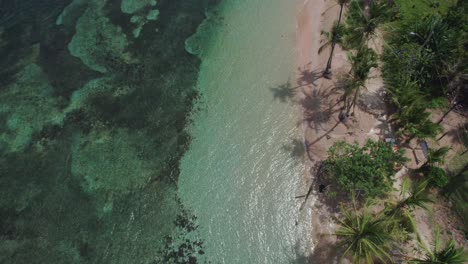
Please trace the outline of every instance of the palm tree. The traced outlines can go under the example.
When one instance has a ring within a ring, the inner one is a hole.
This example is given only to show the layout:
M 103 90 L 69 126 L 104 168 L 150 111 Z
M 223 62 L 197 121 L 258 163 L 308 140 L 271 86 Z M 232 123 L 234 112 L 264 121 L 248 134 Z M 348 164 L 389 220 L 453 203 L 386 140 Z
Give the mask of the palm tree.
M 354 263 L 373 263 L 373 259 L 378 259 L 384 263 L 391 262 L 391 257 L 388 251 L 393 243 L 393 238 L 389 231 L 387 232 L 390 225 L 388 218 L 383 215 L 375 216 L 367 210 L 359 212 L 354 207 L 354 211 L 352 211 L 342 208 L 344 219 L 338 220 L 339 226 L 335 234 L 340 240 L 339 246 L 345 249 L 343 257 L 349 254 L 352 258 Z
M 428 181 L 424 181 L 416 183 L 411 182 L 410 178 L 405 178 L 402 184 L 400 193 L 398 197 L 394 200 L 390 200 L 386 206 L 385 210 L 385 214 L 388 216 L 394 217 L 403 228 L 407 231 L 413 233 L 417 233 L 416 223 L 413 217 L 412 213 L 416 208 L 420 208 L 427 209 L 427 204 L 434 202 L 430 195 L 427 191 Z
M 347 82 L 345 97 L 350 94 L 354 93 L 353 99 L 351 104 L 348 104 L 347 114 L 349 115 L 350 110 L 351 106 L 355 106 L 360 90 L 365 87 L 365 83 L 368 78 L 371 68 L 375 68 L 378 66 L 377 61 L 377 54 L 371 49 L 361 45 L 356 54 L 349 53 L 348 58 L 352 65 L 351 75 Z
M 341 40 L 344 33 L 345 27 L 341 25 L 341 22 L 343 10 L 346 5 L 351 1 L 349 0 L 338 0 L 338 2 L 340 6 L 340 11 L 339 15 L 338 22 L 333 24 L 332 31 L 330 32 L 326 32 L 322 31 L 322 34 L 325 34 L 327 38 L 327 43 L 326 43 L 320 47 L 319 52 L 320 54 L 324 46 L 328 46 L 331 42 L 331 49 L 329 59 L 328 59 L 326 67 L 324 71 L 323 76 L 327 78 L 330 78 L 331 74 L 331 64 L 335 46 L 337 43 L 341 44 Z
M 408 76 L 402 78 L 392 79 L 394 80 L 385 84 L 390 97 L 391 102 L 398 108 L 397 112 L 395 115 L 398 129 L 397 134 L 407 136 L 407 141 L 409 141 L 415 137 L 421 138 L 434 137 L 441 131 L 441 126 L 432 122 L 430 119 L 431 114 L 426 111 L 427 105 L 427 101 L 425 95 L 420 90 L 417 82 L 410 80 Z
M 337 43 L 340 44 L 342 43 L 342 37 L 344 33 L 344 29 L 345 29 L 343 25 L 340 25 L 339 20 L 338 23 L 334 23 L 331 32 L 321 31 L 321 35 L 323 35 L 326 37 L 325 42 L 319 49 L 318 52 L 321 53 L 325 47 L 330 46 L 331 44 L 331 49 L 329 59 L 328 59 L 326 67 L 324 71 L 323 76 L 327 78 L 330 78 L 331 72 L 330 70 L 335 46 Z
M 415 81 L 411 81 L 407 76 L 402 78 L 395 79 L 392 81 L 386 83 L 386 89 L 389 94 L 391 102 L 400 110 L 406 106 L 416 103 L 418 105 L 425 106 L 426 104 L 425 96 L 421 91 L 420 93 L 419 87 Z
M 425 264 L 462 264 L 467 262 L 468 260 L 467 254 L 465 253 L 463 248 L 456 248 L 455 241 L 450 239 L 449 243 L 442 248 L 440 238 L 440 233 L 437 229 L 434 240 L 434 247 L 432 250 L 426 247 L 424 244 L 420 243 L 421 247 L 425 253 L 423 258 L 413 258 L 407 262 L 410 263 Z
M 359 47 L 374 35 L 378 26 L 387 20 L 390 14 L 390 10 L 383 2 L 372 1 L 365 7 L 365 1 L 359 0 L 352 0 L 347 15 L 347 28 L 345 42 L 347 47 Z
M 408 142 L 415 138 L 435 138 L 439 134 L 442 129 L 440 125 L 433 123 L 430 119 L 430 113 L 426 111 L 426 106 L 421 105 L 416 101 L 399 109 L 395 115 L 397 122 L 398 129 L 397 134 L 403 135 L 407 136 L 406 141 Z
M 443 163 L 447 154 L 450 149 L 449 147 L 440 147 L 442 148 L 434 149 L 429 149 L 428 151 L 427 158 L 426 162 L 422 165 L 422 167 L 429 166 L 434 166 Z
M 402 183 L 401 190 L 399 196 L 396 201 L 391 202 L 389 209 L 391 209 L 389 215 L 393 215 L 399 211 L 405 209 L 413 210 L 418 207 L 425 209 L 427 209 L 427 204 L 435 202 L 427 191 L 428 181 L 423 181 L 415 183 L 411 182 L 410 178 L 405 178 Z

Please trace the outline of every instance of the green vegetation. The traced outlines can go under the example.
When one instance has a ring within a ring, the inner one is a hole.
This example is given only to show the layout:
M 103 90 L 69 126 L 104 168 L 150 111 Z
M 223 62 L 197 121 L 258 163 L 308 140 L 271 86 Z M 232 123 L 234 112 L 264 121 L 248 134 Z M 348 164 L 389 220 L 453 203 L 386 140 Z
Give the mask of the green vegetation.
M 389 144 L 383 142 L 373 141 L 369 140 L 362 148 L 355 144 L 351 144 L 341 141 L 334 144 L 329 150 L 329 157 L 324 163 L 324 168 L 328 175 L 334 178 L 338 184 L 341 190 L 351 194 L 357 191 L 361 192 L 367 197 L 379 197 L 383 196 L 392 190 L 393 178 L 395 171 L 395 165 L 402 164 L 407 160 L 403 156 L 403 151 L 394 152 Z
M 394 198 L 390 198 L 386 203 L 385 210 L 385 214 L 395 219 L 400 226 L 405 231 L 409 233 L 417 233 L 416 223 L 414 219 L 412 214 L 415 209 L 419 207 L 419 208 L 428 209 L 427 205 L 434 202 L 430 194 L 426 190 L 428 183 L 429 182 L 425 181 L 414 183 L 410 179 L 406 178 L 402 182 L 401 190 L 398 196 Z
M 468 165 L 465 165 L 462 169 L 456 170 L 457 174 L 451 177 L 448 184 L 443 189 L 445 196 L 449 199 L 452 204 L 452 208 L 459 217 L 461 218 L 463 225 L 461 228 L 463 229 L 466 237 L 468 237 L 468 203 L 465 201 L 468 201 Z
M 373 263 L 373 259 L 378 259 L 385 263 L 392 260 L 389 251 L 389 250 L 394 239 L 390 233 L 384 231 L 389 229 L 390 220 L 383 215 L 374 215 L 370 212 L 366 210 L 360 212 L 355 209 L 353 210 L 342 208 L 343 219 L 338 220 L 340 225 L 335 235 L 340 239 L 340 247 L 345 248 L 343 256 L 352 255 L 353 263 Z
M 395 108 L 392 119 L 397 135 L 406 143 L 414 139 L 436 138 L 443 131 L 440 124 L 449 113 L 459 107 L 468 106 L 468 66 L 467 53 L 468 41 L 467 30 L 468 24 L 467 1 L 416 0 L 412 1 L 354 0 L 339 2 L 342 8 L 348 7 L 343 28 L 338 20 L 330 32 L 321 32 L 328 40 L 319 50 L 337 43 L 350 51 L 348 57 L 352 67 L 345 81 L 344 103 L 348 115 L 356 102 L 360 92 L 364 88 L 371 68 L 378 67 L 378 56 L 369 46 L 371 40 L 380 33 L 385 34 L 384 52 L 381 57 L 383 64 L 382 70 L 389 101 Z M 457 248 L 451 239 L 445 247 L 441 246 L 439 234 L 435 237 L 434 248 L 430 250 L 422 244 L 423 258 L 419 259 L 392 254 L 398 248 L 397 243 L 405 243 L 413 239 L 421 240 L 414 215 L 416 208 L 427 209 L 435 200 L 429 189 L 443 188 L 444 192 L 466 225 L 468 210 L 467 206 L 468 180 L 467 165 L 455 176 L 449 177 L 442 166 L 449 148 L 428 149 L 427 160 L 416 172 L 424 175 L 424 180 L 412 181 L 407 175 L 403 180 L 399 194 L 392 194 L 393 189 L 395 169 L 406 162 L 402 152 L 393 150 L 390 144 L 368 140 L 362 148 L 356 143 L 336 142 L 329 150 L 329 156 L 323 163 L 323 174 L 337 184 L 337 189 L 350 197 L 360 197 L 360 208 L 353 202 L 352 206 L 341 205 L 341 218 L 337 219 L 339 227 L 335 234 L 343 251 L 343 257 L 351 257 L 353 263 L 392 263 L 395 257 L 405 258 L 406 263 L 465 263 L 468 259 L 462 248 Z M 437 122 L 433 122 L 430 111 L 437 107 L 445 112 Z M 461 143 L 466 144 L 466 128 L 461 128 L 461 133 L 457 132 Z M 383 199 L 378 205 L 369 202 Z M 447 131 L 439 139 L 454 131 Z M 334 196 L 336 192 L 330 192 L 330 196 Z M 333 54 L 333 47 L 329 61 Z
M 359 1 L 355 0 L 350 3 L 346 21 L 346 34 L 344 38 L 346 47 L 354 49 L 359 49 L 364 44 L 377 34 L 377 28 L 382 24 L 388 21 L 393 16 L 393 9 L 388 7 L 384 1 Z
M 448 244 L 442 247 L 440 238 L 440 234 L 437 229 L 434 240 L 434 247 L 431 249 L 427 248 L 424 244 L 420 243 L 421 247 L 425 253 L 424 257 L 420 259 L 419 258 L 415 258 L 409 261 L 409 263 L 426 264 L 437 264 L 441 263 L 446 264 L 461 264 L 466 263 L 467 259 L 467 255 L 465 253 L 463 248 L 456 248 L 454 240 L 450 240 Z
M 444 163 L 445 158 L 450 148 L 446 147 L 444 147 L 437 149 L 428 149 L 427 159 L 425 163 L 420 167 L 419 171 L 423 173 L 429 181 L 429 186 L 437 187 L 441 188 L 448 184 L 449 180 L 445 172 L 445 170 L 437 166 Z
M 341 23 L 342 16 L 343 10 L 351 0 L 338 0 L 340 7 L 340 11 L 339 15 L 338 22 L 334 23 L 331 32 L 322 31 L 321 34 L 326 36 L 326 43 L 320 47 L 319 52 L 320 54 L 325 46 L 331 46 L 330 54 L 327 63 L 326 67 L 323 73 L 323 77 L 330 78 L 331 74 L 331 67 L 335 46 L 338 42 L 338 44 L 342 45 L 342 37 L 344 33 L 344 27 Z
M 359 48 L 355 54 L 349 53 L 348 58 L 352 65 L 351 76 L 346 80 L 345 93 L 345 97 L 347 98 L 353 93 L 352 101 L 347 103 L 348 104 L 347 111 L 348 115 L 352 106 L 354 110 L 360 91 L 365 88 L 365 83 L 368 78 L 371 68 L 375 68 L 378 66 L 377 61 L 377 54 L 373 50 L 362 45 Z
M 401 18 L 409 22 L 418 20 L 425 16 L 437 14 L 442 15 L 446 13 L 452 5 L 458 1 L 454 0 L 447 0 L 443 1 L 431 0 L 415 0 L 411 1 L 403 0 L 395 0 L 396 4 L 399 8 Z
M 396 125 L 400 136 L 404 136 L 408 139 L 417 138 L 434 138 L 441 130 L 439 124 L 443 118 L 435 125 L 431 120 L 428 108 L 451 106 L 449 111 L 453 110 L 457 105 L 466 105 L 467 86 L 465 85 L 467 78 L 466 74 L 467 64 L 466 48 L 468 44 L 466 36 L 466 27 L 468 20 L 466 13 L 467 1 L 419 1 L 399 1 L 401 18 L 393 22 L 388 33 L 386 48 L 382 58 L 384 62 L 383 72 L 392 103 L 397 106 L 396 119 Z

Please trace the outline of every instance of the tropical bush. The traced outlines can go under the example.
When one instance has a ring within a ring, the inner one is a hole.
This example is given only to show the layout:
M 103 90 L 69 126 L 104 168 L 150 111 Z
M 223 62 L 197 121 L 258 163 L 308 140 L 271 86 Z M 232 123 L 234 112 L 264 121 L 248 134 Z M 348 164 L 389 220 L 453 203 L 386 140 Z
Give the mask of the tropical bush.
M 395 171 L 395 165 L 404 163 L 406 161 L 401 150 L 395 152 L 390 145 L 384 142 L 368 140 L 362 148 L 357 143 L 351 144 L 341 141 L 335 143 L 329 150 L 329 158 L 323 162 L 324 170 L 328 176 L 332 178 L 344 192 L 352 194 L 358 191 L 368 197 L 380 197 L 393 190 L 392 188 Z
M 445 186 L 449 183 L 449 179 L 444 169 L 441 168 L 436 166 L 426 165 L 428 166 L 423 166 L 420 171 L 423 173 L 429 182 L 430 187 L 436 187 L 441 188 Z

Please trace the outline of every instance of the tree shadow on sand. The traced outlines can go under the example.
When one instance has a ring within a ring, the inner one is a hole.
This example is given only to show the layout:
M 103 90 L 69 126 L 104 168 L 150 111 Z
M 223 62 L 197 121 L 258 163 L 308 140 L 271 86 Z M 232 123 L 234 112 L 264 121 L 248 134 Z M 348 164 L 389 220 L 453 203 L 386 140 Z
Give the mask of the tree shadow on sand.
M 298 87 L 309 85 L 318 86 L 315 82 L 323 76 L 323 71 L 321 70 L 317 70 L 307 69 L 308 67 L 311 63 L 310 63 L 305 66 L 301 68 L 301 67 L 298 68 L 299 76 L 297 80 L 297 83 Z
M 333 94 L 336 93 L 336 89 L 332 89 L 328 88 L 328 89 L 319 90 L 317 89 L 313 91 L 311 95 L 307 95 L 301 102 L 302 106 L 304 110 L 304 116 L 302 122 L 306 122 L 310 129 L 314 129 L 318 133 L 320 129 L 324 129 L 323 126 L 325 124 L 332 118 L 333 114 L 338 113 L 340 109 L 335 108 L 342 100 L 333 100 L 328 98 Z

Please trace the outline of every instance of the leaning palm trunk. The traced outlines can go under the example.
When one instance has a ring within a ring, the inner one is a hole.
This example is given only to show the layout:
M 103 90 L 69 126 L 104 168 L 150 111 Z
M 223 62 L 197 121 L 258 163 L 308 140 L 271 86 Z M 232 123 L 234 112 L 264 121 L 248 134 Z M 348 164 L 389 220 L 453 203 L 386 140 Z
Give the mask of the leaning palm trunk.
M 353 112 L 354 114 L 355 106 L 357 101 L 359 90 L 358 88 L 357 88 L 354 94 L 352 102 L 348 105 L 347 114 L 348 116 L 352 107 L 353 108 Z
M 331 50 L 327 64 L 323 74 L 324 77 L 329 79 L 331 74 L 331 65 L 334 51 L 336 43 L 334 40 L 331 47 Z
M 331 46 L 331 50 L 327 64 L 323 74 L 324 77 L 329 78 L 330 78 L 331 72 L 331 68 L 332 60 L 336 43 L 336 39 L 333 39 L 332 45 Z M 338 26 L 340 25 L 342 17 L 342 13 L 344 8 L 344 3 L 342 4 L 340 4 L 340 10 L 338 22 Z
M 453 104 L 449 110 L 445 112 L 438 122 L 435 124 L 440 124 L 450 112 L 451 112 L 456 108 L 457 104 L 455 104 L 457 103 Z

